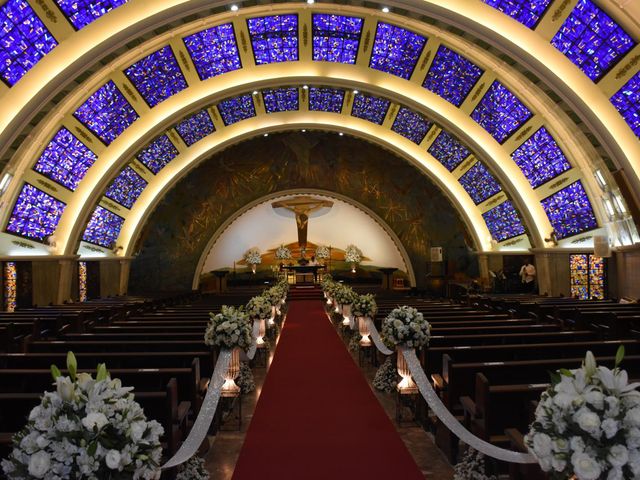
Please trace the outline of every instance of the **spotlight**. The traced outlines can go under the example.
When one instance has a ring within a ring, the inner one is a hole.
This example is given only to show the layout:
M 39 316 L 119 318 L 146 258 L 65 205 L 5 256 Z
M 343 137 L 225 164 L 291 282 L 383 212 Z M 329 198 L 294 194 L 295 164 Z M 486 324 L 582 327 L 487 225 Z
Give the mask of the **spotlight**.
M 238 5 L 234 4 L 232 6 L 231 4 L 230 10 L 234 12 L 238 11 L 239 9 Z
M 354 89 L 353 92 L 354 95 L 356 95 L 360 92 L 358 90 Z
M 263 133 L 265 134 L 262 136 L 267 137 L 270 135 L 268 133 Z
M 310 4 L 314 4 L 315 2 L 315 0 L 307 0 L 307 3 Z
M 301 87 L 305 90 L 308 90 L 309 86 L 308 88 L 308 85 L 303 85 L 303 87 Z
M 344 133 L 343 132 L 339 132 L 339 136 L 344 136 Z
M 304 129 L 300 130 L 304 133 L 306 132 L 306 129 Z
M 255 90 L 251 93 L 254 95 L 258 95 L 259 92 L 256 90 Z
M 389 13 L 390 11 L 391 10 L 387 7 L 383 7 L 382 10 L 383 13 Z

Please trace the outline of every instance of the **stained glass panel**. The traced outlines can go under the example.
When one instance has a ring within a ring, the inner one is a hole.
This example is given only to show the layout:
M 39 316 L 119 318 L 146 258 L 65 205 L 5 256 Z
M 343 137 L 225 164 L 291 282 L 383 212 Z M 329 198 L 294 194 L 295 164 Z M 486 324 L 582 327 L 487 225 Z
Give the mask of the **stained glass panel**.
M 533 115 L 524 104 L 511 92 L 499 82 L 495 81 L 470 116 L 478 123 L 499 142 L 502 143 L 517 129 Z
M 313 32 L 313 61 L 323 61 L 336 62 L 348 64 L 355 64 L 357 55 L 363 23 L 363 18 L 330 14 L 312 14 Z
M 623 117 L 629 126 L 639 138 L 640 136 L 640 72 L 638 72 L 617 92 L 610 98 L 611 102 Z
M 543 126 L 537 131 L 517 149 L 513 152 L 512 157 L 529 181 L 531 185 L 535 188 L 558 176 L 572 167 L 553 138 Z
M 433 122 L 429 121 L 420 114 L 402 106 L 399 110 L 392 126 L 392 130 L 417 144 L 420 144 L 433 124 Z
M 84 241 L 102 246 L 108 248 L 113 248 L 124 222 L 124 218 L 98 205 L 93 212 L 83 236 Z
M 433 92 L 455 105 L 459 107 L 463 102 L 478 80 L 483 73 L 483 70 L 461 55 L 449 49 L 444 46 L 440 46 L 422 86 Z
M 586 74 L 592 81 L 597 81 L 612 67 L 620 60 L 623 55 L 635 46 L 634 40 L 610 17 L 590 0 L 579 0 L 576 6 L 554 37 L 551 43 Z
M 482 0 L 483 2 L 513 18 L 529 28 L 533 29 L 537 24 L 546 11 L 552 0 Z
M 187 83 L 184 77 L 170 46 L 165 47 L 143 58 L 126 69 L 125 74 L 148 104 L 153 107 L 169 97 L 187 88 Z
M 598 225 L 591 205 L 585 190 L 580 181 L 578 181 L 546 198 L 541 201 L 543 207 L 549 219 L 552 226 L 555 230 L 558 239 L 569 237 L 598 227 Z
M 245 119 L 257 116 L 256 115 L 255 109 L 252 96 L 247 94 L 221 101 L 217 106 L 224 123 L 227 126 L 231 125 Z
M 518 214 L 511 201 L 506 201 L 496 207 L 482 214 L 484 219 L 493 239 L 499 242 L 521 235 L 525 233 L 525 229 Z
M 15 262 L 5 262 L 3 274 L 4 276 L 4 300 L 5 310 L 8 312 L 13 312 L 16 310 L 17 302 L 17 270 Z
M 376 124 L 381 125 L 383 122 L 391 102 L 386 99 L 380 98 L 359 93 L 354 96 L 353 105 L 351 115 L 358 118 L 364 119 Z
M 309 90 L 309 110 L 314 111 L 322 111 L 334 113 L 341 113 L 345 94 L 345 90 L 323 87 L 311 87 Z
M 234 32 L 233 25 L 228 23 L 201 31 L 186 37 L 183 40 L 188 51 L 193 61 L 200 78 L 204 80 L 227 72 L 236 70 L 242 67 L 239 55 L 236 39 Z
M 589 298 L 589 287 L 588 264 L 588 254 L 572 254 L 569 256 L 570 264 L 571 286 L 571 295 L 573 298 L 585 300 Z
M 460 177 L 459 181 L 472 198 L 475 203 L 478 204 L 501 191 L 501 187 L 483 163 L 477 161 L 465 174 Z
M 146 187 L 148 182 L 141 177 L 137 172 L 130 167 L 126 167 L 113 181 L 107 189 L 105 195 L 109 198 L 130 209 Z
M 87 263 L 81 260 L 78 264 L 78 276 L 79 298 L 79 302 L 85 302 L 87 299 Z
M 298 88 L 280 88 L 278 89 L 273 89 L 263 90 L 262 92 L 266 113 L 272 113 L 288 111 L 295 111 L 299 109 L 299 93 Z
M 54 232 L 64 211 L 66 204 L 31 185 L 26 183 L 21 190 L 6 228 L 7 232 L 33 239 L 39 240 L 43 240 Z
M 56 134 L 52 140 L 48 143 L 36 164 L 33 168 L 36 171 L 75 192 L 75 190 L 87 171 L 96 160 L 97 156 L 87 147 L 65 128 L 63 127 Z
M 152 172 L 156 174 L 178 155 L 178 150 L 170 140 L 167 135 L 162 135 L 146 146 L 138 153 L 137 158 Z
M 187 146 L 190 146 L 215 131 L 215 128 L 209 114 L 206 109 L 205 109 L 187 118 L 174 127 Z
M 453 136 L 445 131 L 443 129 L 431 146 L 429 147 L 428 152 L 441 163 L 450 171 L 452 171 L 468 157 L 472 153 Z
M 109 81 L 90 96 L 76 111 L 73 115 L 107 145 L 117 138 L 128 126 L 138 119 L 138 115 L 134 109 L 128 102 L 118 89 L 113 81 Z
M 408 80 L 411 76 L 424 47 L 427 41 L 426 38 L 403 28 L 380 22 L 378 24 L 369 66 L 374 69 L 395 75 Z
M 297 15 L 275 15 L 273 16 L 261 17 L 248 19 L 247 22 L 255 59 L 257 65 L 298 60 L 298 19 Z
M 79 30 L 107 13 L 113 9 L 125 4 L 129 0 L 55 0 L 62 11 L 76 29 Z

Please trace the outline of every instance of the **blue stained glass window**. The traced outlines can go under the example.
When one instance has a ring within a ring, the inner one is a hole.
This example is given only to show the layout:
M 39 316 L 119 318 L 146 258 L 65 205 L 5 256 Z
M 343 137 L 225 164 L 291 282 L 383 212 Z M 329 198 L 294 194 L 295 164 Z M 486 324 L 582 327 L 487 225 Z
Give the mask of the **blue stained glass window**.
M 389 100 L 381 98 L 357 93 L 354 98 L 351 115 L 355 117 L 370 121 L 370 122 L 381 125 L 383 122 L 390 104 Z
M 187 118 L 178 124 L 175 128 L 187 146 L 190 146 L 215 131 L 215 128 L 207 110 L 205 109 Z
M 617 92 L 612 96 L 610 100 L 623 117 L 629 126 L 639 138 L 640 136 L 640 72 L 638 72 Z
M 488 228 L 493 238 L 499 242 L 521 235 L 525 233 L 525 229 L 517 212 L 513 205 L 510 201 L 506 201 L 496 207 L 482 214 Z
M 444 46 L 440 46 L 423 83 L 424 87 L 440 96 L 455 105 L 459 107 L 473 88 L 477 81 L 483 73 L 483 70 L 461 55 L 449 49 Z
M 452 171 L 468 157 L 471 153 L 467 148 L 457 141 L 457 139 L 446 131 L 442 130 L 431 146 L 429 147 L 428 152 L 441 163 L 450 171 Z
M 541 203 L 549 219 L 552 226 L 555 230 L 558 239 L 569 237 L 580 233 L 586 231 L 594 229 L 598 226 L 593 210 L 585 190 L 580 181 L 578 181 L 542 200 Z
M 483 2 L 513 18 L 519 22 L 532 29 L 537 25 L 540 19 L 544 14 L 552 0 L 482 0 Z
M 266 112 L 271 113 L 289 111 L 294 111 L 299 109 L 299 92 L 297 88 L 281 88 L 277 89 L 262 90 L 264 91 L 262 93 Z
M 37 16 L 26 0 L 10 0 L 0 7 L 0 75 L 6 83 L 12 86 L 58 44 L 54 37 Z
M 36 171 L 75 192 L 75 190 L 87 171 L 96 160 L 97 156 L 65 128 L 61 128 L 45 148 L 38 161 L 33 168 Z
M 178 150 L 170 140 L 167 135 L 162 135 L 146 146 L 138 153 L 137 158 L 152 172 L 156 174 L 178 155 Z
M 323 87 L 311 87 L 309 90 L 309 110 L 314 111 L 323 111 L 333 113 L 341 113 L 345 94 L 345 90 Z
M 476 204 L 478 204 L 501 191 L 501 187 L 483 163 L 477 161 L 465 174 L 460 177 L 459 181 L 464 188 Z
M 124 222 L 124 218 L 98 205 L 93 212 L 83 236 L 84 241 L 102 246 L 108 248 L 113 248 L 118 237 L 121 229 Z
M 170 46 L 167 46 L 143 58 L 126 69 L 125 74 L 134 85 L 148 104 L 153 107 L 164 100 L 186 88 L 187 88 L 187 83 L 178 64 Z
M 251 118 L 256 116 L 255 108 L 253 102 L 253 97 L 249 94 L 247 94 L 221 101 L 217 106 L 224 123 L 227 126 L 231 125 L 245 119 Z
M 105 195 L 109 198 L 130 209 L 146 187 L 148 182 L 141 177 L 137 172 L 130 167 L 126 167 L 113 181 L 107 189 Z
M 399 110 L 392 126 L 392 131 L 393 131 L 405 137 L 415 143 L 420 144 L 433 124 L 434 123 L 426 119 L 420 114 L 411 110 L 406 107 L 401 107 Z
M 470 116 L 478 123 L 499 142 L 502 143 L 517 129 L 533 115 L 524 104 L 511 92 L 498 81 L 495 81 Z
M 25 237 L 38 240 L 43 240 L 49 235 L 53 234 L 65 209 L 66 204 L 31 185 L 26 183 L 23 187 L 18 197 L 6 228 L 7 232 L 19 235 Z
M 591 80 L 596 81 L 602 77 L 623 55 L 634 47 L 635 42 L 619 25 L 590 0 L 579 0 L 574 9 L 551 41 L 552 45 L 558 49 L 587 75 Z
M 257 65 L 298 60 L 298 19 L 297 15 L 292 14 L 290 15 L 278 15 L 248 19 L 247 22 L 255 59 Z
M 65 15 L 76 29 L 79 30 L 101 17 L 113 9 L 125 4 L 129 0 L 55 0 L 58 5 Z
M 553 138 L 543 126 L 517 149 L 513 152 L 512 157 L 534 188 L 541 185 L 571 168 L 571 166 L 562 151 Z
M 207 29 L 186 37 L 183 40 L 188 51 L 193 61 L 200 78 L 204 80 L 227 72 L 236 70 L 242 67 L 233 26 L 229 23 Z
M 358 51 L 363 22 L 363 18 L 330 14 L 313 14 L 312 18 L 313 26 L 313 61 L 323 61 L 336 62 L 348 64 L 355 64 Z
M 369 66 L 374 69 L 395 75 L 405 79 L 409 79 L 415 67 L 427 40 L 426 38 L 403 28 L 380 22 L 378 24 Z
M 107 145 L 117 138 L 128 126 L 138 119 L 138 115 L 134 109 L 128 102 L 118 89 L 113 81 L 109 81 L 90 96 L 76 111 L 73 115 Z

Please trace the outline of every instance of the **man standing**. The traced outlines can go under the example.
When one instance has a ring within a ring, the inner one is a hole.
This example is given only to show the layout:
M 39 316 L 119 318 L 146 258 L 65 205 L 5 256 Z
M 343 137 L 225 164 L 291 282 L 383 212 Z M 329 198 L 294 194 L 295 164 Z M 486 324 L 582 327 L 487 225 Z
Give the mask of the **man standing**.
M 521 278 L 523 286 L 523 291 L 526 293 L 535 293 L 535 288 L 536 270 L 534 265 L 528 260 L 527 260 L 520 270 L 519 274 Z

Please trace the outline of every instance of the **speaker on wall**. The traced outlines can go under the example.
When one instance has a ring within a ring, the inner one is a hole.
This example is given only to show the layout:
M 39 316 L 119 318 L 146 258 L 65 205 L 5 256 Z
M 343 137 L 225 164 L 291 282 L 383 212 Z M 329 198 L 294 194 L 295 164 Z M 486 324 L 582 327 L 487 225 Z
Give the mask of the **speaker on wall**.
M 442 262 L 443 260 L 443 251 L 442 247 L 431 247 L 430 252 L 430 258 L 431 262 Z
M 611 257 L 611 250 L 608 237 L 602 235 L 594 236 L 594 255 L 605 258 Z

